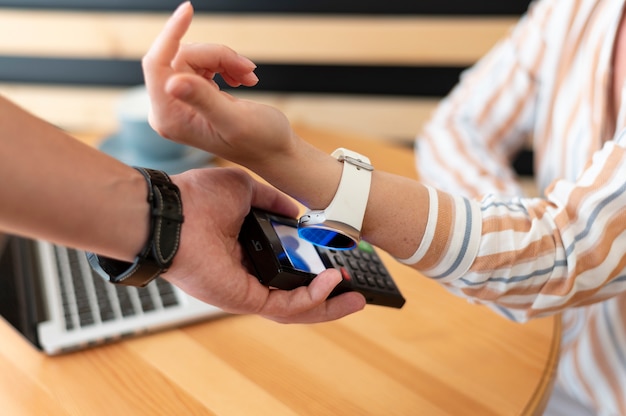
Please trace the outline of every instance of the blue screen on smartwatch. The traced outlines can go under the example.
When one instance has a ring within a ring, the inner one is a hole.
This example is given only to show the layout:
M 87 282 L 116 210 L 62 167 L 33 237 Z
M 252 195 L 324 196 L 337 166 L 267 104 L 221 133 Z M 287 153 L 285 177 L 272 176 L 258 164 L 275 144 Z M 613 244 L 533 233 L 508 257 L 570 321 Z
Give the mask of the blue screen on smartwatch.
M 338 250 L 348 250 L 356 247 L 356 242 L 351 238 L 334 230 L 322 228 L 308 227 L 298 227 L 298 233 L 301 238 L 315 245 Z

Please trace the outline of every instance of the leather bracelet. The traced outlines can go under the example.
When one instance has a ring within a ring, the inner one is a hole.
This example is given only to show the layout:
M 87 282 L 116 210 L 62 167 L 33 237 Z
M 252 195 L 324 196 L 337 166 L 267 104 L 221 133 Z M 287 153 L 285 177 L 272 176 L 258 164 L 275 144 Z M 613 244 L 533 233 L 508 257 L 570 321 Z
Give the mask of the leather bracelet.
M 147 201 L 150 206 L 150 232 L 147 244 L 137 256 L 133 263 L 117 260 L 91 253 L 87 253 L 88 260 L 93 269 L 99 273 L 104 279 L 116 284 L 144 287 L 158 276 L 168 270 L 179 247 L 181 228 L 184 221 L 182 203 L 179 189 L 171 180 L 165 172 L 147 168 L 135 167 L 145 178 L 148 186 L 148 196 Z

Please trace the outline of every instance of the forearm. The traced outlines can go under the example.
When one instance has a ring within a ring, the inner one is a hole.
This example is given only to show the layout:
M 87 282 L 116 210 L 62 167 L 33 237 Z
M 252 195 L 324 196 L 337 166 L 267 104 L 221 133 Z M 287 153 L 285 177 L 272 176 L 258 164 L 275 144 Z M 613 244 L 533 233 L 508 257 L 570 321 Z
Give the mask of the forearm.
M 421 183 L 410 179 L 378 170 L 374 167 L 370 192 L 362 229 L 362 237 L 369 242 L 385 250 L 398 258 L 408 258 L 414 253 L 421 240 L 428 216 L 428 191 Z M 256 172 L 273 185 L 295 198 L 310 209 L 325 209 L 333 198 L 337 189 L 344 165 L 328 154 L 323 152 L 301 139 L 296 138 L 289 154 L 279 154 L 274 161 L 263 160 L 256 163 L 252 160 L 247 167 Z
M 417 141 L 417 167 L 421 179 L 449 192 L 476 198 L 489 194 L 516 196 L 523 194 L 512 166 L 512 161 L 519 151 L 530 144 L 529 139 L 534 136 L 538 121 L 536 117 L 547 117 L 537 113 L 537 103 L 543 82 L 541 70 L 546 54 L 545 23 L 552 8 L 541 2 L 531 8 L 532 12 L 527 16 L 483 58 L 463 73 L 459 83 L 441 103 L 425 125 Z
M 148 222 L 147 186 L 140 173 L 108 156 L 80 142 L 53 126 L 35 117 L 0 97 L 0 176 L 5 179 L 0 181 L 0 229 L 12 233 L 42 239 L 115 257 L 130 260 L 139 252 L 147 240 Z

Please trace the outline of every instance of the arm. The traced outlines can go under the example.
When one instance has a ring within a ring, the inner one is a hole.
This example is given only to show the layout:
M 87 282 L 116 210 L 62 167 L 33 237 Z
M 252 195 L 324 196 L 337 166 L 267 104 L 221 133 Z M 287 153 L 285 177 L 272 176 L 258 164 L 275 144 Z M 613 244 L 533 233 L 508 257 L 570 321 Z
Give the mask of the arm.
M 232 86 L 253 85 L 257 82 L 253 63 L 224 46 L 203 44 L 180 45 L 180 40 L 191 23 L 193 11 L 190 3 L 183 3 L 168 22 L 143 60 L 146 85 L 152 101 L 151 125 L 163 136 L 201 148 L 249 168 L 281 190 L 311 208 L 325 208 L 333 197 L 341 175 L 342 163 L 296 136 L 285 116 L 273 107 L 237 99 L 221 91 L 212 79 L 218 72 Z M 426 208 L 421 202 L 428 198 L 426 188 L 419 183 L 380 171 L 373 171 L 372 190 L 362 234 L 372 243 L 384 248 L 396 257 L 410 257 L 421 239 L 424 224 L 406 216 L 405 212 L 416 212 L 416 218 L 426 217 Z M 388 216 L 398 220 L 392 223 L 374 220 Z M 404 188 L 401 196 L 394 193 L 398 187 Z
M 443 190 L 478 198 L 490 193 L 511 196 L 521 196 L 522 192 L 512 167 L 512 159 L 522 147 L 530 145 L 536 116 L 536 103 L 540 84 L 540 63 L 545 53 L 545 21 L 549 19 L 552 6 L 549 2 L 540 2 L 531 6 L 528 12 L 505 38 L 475 65 L 462 74 L 460 82 L 440 104 L 416 141 L 417 168 L 421 179 Z
M 74 139 L 62 131 L 24 111 L 0 97 L 0 193 L 0 230 L 33 238 L 42 239 L 132 262 L 146 243 L 148 236 L 149 211 L 146 182 L 141 174 L 134 169 Z M 242 254 L 237 238 L 240 227 L 251 205 L 293 216 L 297 214 L 298 208 L 291 200 L 271 187 L 259 183 L 239 169 L 205 169 L 187 172 L 171 178 L 180 187 L 185 219 L 182 227 L 180 247 L 171 267 L 163 276 L 193 296 L 233 313 L 256 313 L 281 322 L 314 322 L 335 319 L 364 308 L 365 300 L 358 293 L 348 293 L 326 301 L 327 296 L 342 278 L 336 270 L 328 270 L 317 277 L 310 286 L 292 291 L 271 290 L 261 284 L 242 266 Z
M 467 297 L 493 305 L 511 318 L 520 319 L 555 312 L 568 307 L 601 300 L 609 293 L 614 295 L 625 289 L 619 286 L 619 274 L 612 273 L 610 261 L 602 266 L 602 277 L 591 281 L 578 259 L 608 253 L 616 240 L 607 240 L 600 251 L 588 253 L 579 243 L 590 223 L 590 213 L 601 209 L 607 203 L 618 204 L 612 192 L 620 187 L 619 178 L 626 178 L 623 149 L 613 143 L 594 159 L 587 176 L 576 183 L 561 182 L 546 200 L 523 199 L 492 194 L 480 199 L 470 199 L 428 187 L 421 183 L 375 170 L 362 231 L 362 237 L 400 259 L 404 259 L 416 269 Z M 277 187 L 314 209 L 325 208 L 335 193 L 342 168 L 339 162 L 297 137 L 282 114 L 273 108 L 241 100 L 219 91 L 212 79 L 219 72 L 233 86 L 254 84 L 253 65 L 230 49 L 214 45 L 180 45 L 180 39 L 191 22 L 192 10 L 189 4 L 183 4 L 169 22 L 144 59 L 147 85 L 153 101 L 153 126 L 167 137 L 200 147 L 252 169 Z M 498 174 L 504 165 L 503 159 L 518 147 L 528 128 L 530 113 L 525 99 L 515 103 L 519 109 L 521 130 L 509 130 L 484 151 L 496 160 L 486 171 L 485 178 Z M 502 184 L 492 179 L 494 189 L 507 188 L 513 193 L 517 192 L 509 174 Z M 596 178 L 616 177 L 618 181 L 604 188 Z M 487 114 L 485 120 L 498 120 L 499 114 Z M 618 216 L 603 220 L 619 223 Z M 591 188 L 586 185 L 590 180 L 599 185 Z M 580 200 L 593 201 L 583 207 Z
M 131 168 L 74 139 L 48 123 L 22 110 L 0 96 L 0 125 L 1 129 L 0 161 L 0 193 L 2 197 L 0 204 L 0 229 L 17 234 L 51 240 L 58 243 L 82 248 L 125 260 L 132 260 L 140 251 L 148 237 L 148 212 L 146 204 L 147 190 L 143 176 Z

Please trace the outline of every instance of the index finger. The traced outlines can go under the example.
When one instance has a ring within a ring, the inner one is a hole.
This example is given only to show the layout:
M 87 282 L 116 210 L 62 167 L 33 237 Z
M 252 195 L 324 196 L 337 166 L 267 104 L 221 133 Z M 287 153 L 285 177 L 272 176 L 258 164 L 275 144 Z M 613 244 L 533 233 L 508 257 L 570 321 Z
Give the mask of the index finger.
M 148 60 L 160 66 L 170 66 L 172 61 L 175 57 L 179 49 L 181 40 L 187 31 L 192 21 L 193 15 L 193 7 L 190 1 L 186 1 L 179 6 L 167 21 L 164 27 L 154 41 L 143 59 Z
M 298 215 L 299 209 L 298 205 L 290 197 L 271 186 L 252 180 L 253 192 L 251 205 L 273 212 L 285 215 L 291 217 L 295 217 Z

